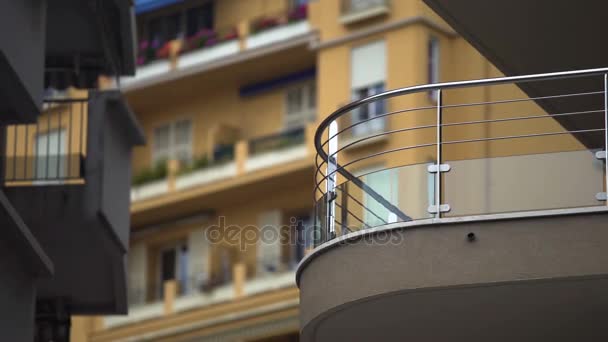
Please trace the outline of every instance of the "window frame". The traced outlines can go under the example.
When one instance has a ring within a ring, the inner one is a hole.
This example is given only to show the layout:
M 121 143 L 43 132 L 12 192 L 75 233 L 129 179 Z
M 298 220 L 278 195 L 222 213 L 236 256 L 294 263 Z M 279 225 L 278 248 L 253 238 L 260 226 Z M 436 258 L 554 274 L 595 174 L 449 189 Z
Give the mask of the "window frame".
M 180 293 L 187 293 L 189 289 L 188 279 L 189 275 L 188 265 L 185 270 L 181 270 L 180 259 L 181 250 L 184 246 L 187 252 L 188 262 L 190 262 L 190 248 L 188 242 L 183 240 L 182 240 L 167 244 L 166 244 L 159 248 L 156 253 L 155 267 L 157 283 L 156 296 L 157 299 L 163 299 L 164 295 L 164 282 L 169 280 L 163 280 L 163 254 L 168 251 L 173 251 L 175 254 L 174 268 L 175 272 L 174 278 L 172 280 L 176 282 L 178 286 L 183 285 L 177 289 Z M 182 272 L 184 272 L 186 277 L 186 284 L 181 284 L 182 276 Z
M 383 99 L 355 108 L 351 112 L 351 124 L 355 124 L 368 119 L 369 121 L 362 123 L 352 127 L 352 134 L 355 136 L 361 136 L 381 132 L 386 129 L 386 118 L 384 117 L 376 118 L 377 117 L 386 113 L 387 109 L 387 101 Z M 386 81 L 385 81 L 367 85 L 369 86 L 355 88 L 351 90 L 352 101 L 354 101 L 381 93 L 386 90 Z M 364 108 L 367 112 L 367 118 L 361 118 L 361 112 Z M 362 97 L 359 96 L 359 92 L 363 90 L 366 94 Z M 370 120 L 373 118 L 377 119 Z
M 297 128 L 305 126 L 307 123 L 312 122 L 316 119 L 317 105 L 317 90 L 316 79 L 313 79 L 300 82 L 285 88 L 284 95 L 284 104 L 283 125 L 285 129 Z M 300 103 L 301 107 L 299 111 L 290 111 L 290 93 L 294 91 L 300 91 L 301 97 Z M 314 107 L 309 106 L 312 103 Z
M 151 43 L 153 39 L 151 36 L 150 28 L 151 22 L 158 19 L 161 23 L 163 34 L 167 35 L 167 24 L 166 19 L 174 15 L 179 15 L 180 19 L 180 27 L 177 33 L 178 38 L 187 38 L 188 28 L 188 12 L 193 9 L 210 5 L 212 21 L 210 29 L 215 29 L 216 8 L 213 0 L 201 0 L 193 1 L 178 4 L 157 10 L 149 13 L 145 13 L 138 17 L 137 31 L 139 37 L 139 42 L 146 40 Z M 165 39 L 159 43 L 164 44 L 172 39 Z
M 164 160 L 167 161 L 173 159 L 183 161 L 177 157 L 177 150 L 175 138 L 176 136 L 176 128 L 179 122 L 189 122 L 189 129 L 188 133 L 189 137 L 189 143 L 185 147 L 188 157 L 186 158 L 187 162 L 191 162 L 193 157 L 194 133 L 194 122 L 191 118 L 185 117 L 186 118 L 181 118 L 155 126 L 152 130 L 152 135 L 151 154 L 152 166 Z M 157 130 L 167 127 L 169 128 L 168 145 L 166 148 L 166 157 L 161 157 L 156 146 L 157 142 Z

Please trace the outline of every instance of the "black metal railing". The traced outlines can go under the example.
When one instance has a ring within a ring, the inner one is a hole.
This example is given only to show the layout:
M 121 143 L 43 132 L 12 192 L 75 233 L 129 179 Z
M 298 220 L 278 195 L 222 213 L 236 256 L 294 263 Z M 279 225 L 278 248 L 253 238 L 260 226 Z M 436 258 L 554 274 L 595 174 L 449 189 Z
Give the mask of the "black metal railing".
M 38 185 L 50 182 L 82 179 L 84 175 L 83 170 L 84 166 L 83 162 L 86 155 L 86 140 L 88 109 L 88 99 L 50 99 L 44 101 L 43 113 L 35 124 L 8 125 L 5 130 L 4 179 L 4 183 L 19 182 L 42 182 Z
M 440 223 L 443 218 L 599 206 L 606 206 L 606 160 L 608 109 L 608 68 L 424 85 L 392 90 L 348 104 L 330 115 L 320 125 L 315 136 L 316 159 L 315 210 L 316 227 L 315 246 L 342 235 L 383 225 L 424 219 Z M 344 125 L 344 119 L 359 108 L 375 102 L 428 93 L 437 92 L 436 100 L 427 99 L 428 104 L 410 108 L 396 108 L 368 119 Z M 391 119 L 390 129 L 352 139 L 353 128 L 373 121 Z M 387 143 L 357 148 L 378 137 L 387 138 Z
M 249 141 L 249 154 L 254 155 L 286 148 L 304 144 L 305 140 L 305 128 L 295 128 L 279 133 L 265 136 L 253 139 Z

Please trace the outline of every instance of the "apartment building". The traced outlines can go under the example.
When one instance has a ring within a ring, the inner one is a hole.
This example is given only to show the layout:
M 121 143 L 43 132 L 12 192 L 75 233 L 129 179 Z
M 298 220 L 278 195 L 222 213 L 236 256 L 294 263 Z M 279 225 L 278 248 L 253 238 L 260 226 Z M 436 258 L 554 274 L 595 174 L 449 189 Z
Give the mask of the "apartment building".
M 138 43 L 137 74 L 106 86 L 121 88 L 145 130 L 149 144 L 134 151 L 129 266 L 129 316 L 80 317 L 73 319 L 73 341 L 207 341 L 296 341 L 301 330 L 304 340 L 336 339 L 347 330 L 346 340 L 361 340 L 366 323 L 358 321 L 356 330 L 345 320 L 328 327 L 318 322 L 333 322 L 331 313 L 359 300 L 402 288 L 398 286 L 382 288 L 395 256 L 376 251 L 339 255 L 348 247 L 331 249 L 349 239 L 365 236 L 366 228 L 392 227 L 479 214 L 604 205 L 595 198 L 603 186 L 602 164 L 577 137 L 598 131 L 580 132 L 578 136 L 547 114 L 552 113 L 511 82 L 445 90 L 433 86 L 347 105 L 392 89 L 457 80 L 497 78 L 504 75 L 421 0 L 282 1 L 278 0 L 136 1 Z M 508 191 L 525 173 L 528 192 L 514 200 Z M 562 196 L 564 179 L 573 172 L 588 182 L 568 188 L 570 196 Z M 375 322 L 378 306 L 352 312 L 354 316 Z M 548 167 L 560 171 L 551 178 L 540 172 Z M 572 158 L 587 166 L 579 170 L 572 166 Z M 517 121 L 514 114 L 535 116 Z M 383 290 L 366 288 L 370 281 Z M 475 229 L 471 229 L 470 241 L 476 240 Z M 436 144 L 439 138 L 452 144 Z
M 339 105 L 340 94 L 325 98 L 324 78 L 319 76 L 319 111 L 325 114 L 314 136 L 317 164 L 314 188 L 316 204 L 314 246 L 296 269 L 300 296 L 301 339 L 307 341 L 408 341 L 498 341 L 605 340 L 606 332 L 598 315 L 608 307 L 603 290 L 608 265 L 605 250 L 607 116 L 608 69 L 604 66 L 606 50 L 588 38 L 600 29 L 599 16 L 607 5 L 596 3 L 579 8 L 563 1 L 543 2 L 516 1 L 510 2 L 424 0 L 445 22 L 420 3 L 412 4 L 408 29 L 402 29 L 400 39 L 370 35 L 368 46 L 343 48 L 329 44 L 327 53 L 350 55 L 353 69 L 358 50 L 386 44 L 387 93 L 366 90 L 362 100 Z M 327 68 L 333 73 L 348 72 L 348 66 L 336 62 Z M 339 89 L 344 80 L 333 76 L 331 89 Z M 320 1 L 324 15 L 333 7 L 327 2 Z M 359 72 L 369 75 L 373 69 L 369 62 Z M 390 65 L 412 66 L 405 73 Z M 398 55 L 390 53 L 391 48 L 411 52 Z M 322 58 L 318 64 L 319 75 L 325 75 Z M 351 82 L 357 81 L 356 70 L 350 70 Z M 391 83 L 400 78 L 408 78 L 404 84 Z M 432 67 L 438 52 L 439 68 Z M 466 41 L 447 28 L 447 23 Z M 562 25 L 566 18 L 573 26 Z
M 132 75 L 135 70 L 133 27 L 130 3 L 100 0 L 91 2 L 34 0 L 3 2 L 0 6 L 0 75 L 0 93 L 2 116 L 0 120 L 0 208 L 1 289 L 0 329 L 4 341 L 68 341 L 70 336 L 70 316 L 82 314 L 118 314 L 126 312 L 126 266 L 124 261 L 129 239 L 129 191 L 131 147 L 143 143 L 143 137 L 135 117 L 118 91 L 97 91 L 97 77 L 101 74 L 120 76 Z

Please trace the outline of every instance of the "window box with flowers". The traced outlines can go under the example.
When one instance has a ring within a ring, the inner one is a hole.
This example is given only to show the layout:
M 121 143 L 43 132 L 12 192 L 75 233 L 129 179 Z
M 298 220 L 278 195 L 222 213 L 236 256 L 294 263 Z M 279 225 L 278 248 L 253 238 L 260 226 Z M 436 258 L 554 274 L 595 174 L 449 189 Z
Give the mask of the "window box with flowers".
M 277 14 L 276 16 L 266 16 L 253 21 L 252 20 L 251 27 L 251 33 L 256 34 L 276 27 L 285 25 L 301 21 L 307 19 L 307 4 L 302 4 L 291 9 L 286 13 Z

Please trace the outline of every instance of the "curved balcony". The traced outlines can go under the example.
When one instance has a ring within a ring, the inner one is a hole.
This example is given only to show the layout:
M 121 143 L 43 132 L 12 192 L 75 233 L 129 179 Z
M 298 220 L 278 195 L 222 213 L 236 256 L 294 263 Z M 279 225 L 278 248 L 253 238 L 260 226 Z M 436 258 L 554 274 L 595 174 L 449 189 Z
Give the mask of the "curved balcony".
M 320 125 L 315 136 L 317 174 L 315 188 L 315 223 L 312 250 L 299 266 L 296 278 L 301 291 L 301 333 L 304 341 L 346 340 L 441 340 L 456 336 L 494 341 L 497 335 L 519 340 L 533 340 L 537 337 L 581 336 L 581 331 L 596 338 L 602 325 L 593 315 L 608 308 L 608 297 L 600 292 L 608 277 L 608 258 L 603 247 L 608 241 L 605 227 L 607 174 L 606 169 L 608 68 L 424 85 L 393 90 L 350 103 L 328 116 Z M 551 95 L 536 96 L 538 88 Z

